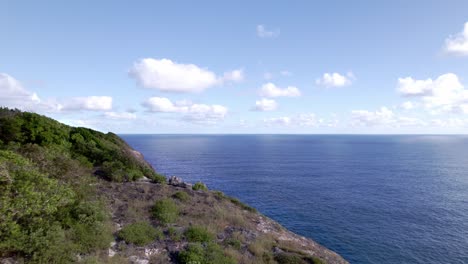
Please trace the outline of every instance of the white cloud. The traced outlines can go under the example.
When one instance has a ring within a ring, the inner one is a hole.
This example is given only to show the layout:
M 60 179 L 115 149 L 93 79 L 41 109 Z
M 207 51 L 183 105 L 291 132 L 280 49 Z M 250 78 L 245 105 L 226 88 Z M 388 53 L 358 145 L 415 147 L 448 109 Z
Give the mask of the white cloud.
M 405 110 L 411 110 L 416 108 L 417 106 L 417 104 L 410 101 L 407 101 L 401 104 L 401 108 Z
M 279 29 L 273 30 L 267 30 L 265 26 L 263 25 L 257 25 L 256 29 L 257 31 L 257 36 L 261 38 L 274 38 L 279 36 L 280 35 L 280 31 Z
M 41 100 L 36 93 L 31 92 L 24 88 L 20 82 L 11 76 L 5 73 L 0 73 L 0 104 L 4 106 L 13 107 L 29 110 L 39 104 Z
M 398 86 L 397 88 L 402 95 L 409 96 L 418 96 L 425 95 L 431 93 L 433 83 L 432 79 L 420 80 L 416 80 L 411 77 L 407 77 L 405 78 L 399 78 L 398 81 Z
M 244 78 L 245 78 L 243 69 L 238 69 L 229 72 L 225 72 L 223 76 L 222 81 L 240 82 L 244 80 Z
M 112 109 L 112 103 L 113 99 L 109 96 L 90 96 L 86 97 L 75 97 L 65 100 L 63 104 L 60 105 L 58 110 L 71 111 L 77 110 L 102 111 L 108 111 Z
M 402 78 L 398 79 L 398 89 L 402 95 L 411 96 L 415 96 L 420 97 L 425 108 L 435 114 L 445 112 L 463 113 L 468 114 L 468 92 L 455 74 L 451 73 L 447 73 L 438 77 L 434 80 L 430 79 L 422 80 L 416 80 L 410 77 Z
M 364 125 L 368 126 L 383 125 L 394 123 L 395 119 L 394 113 L 392 111 L 385 107 L 381 107 L 380 109 L 374 112 L 369 111 L 365 110 L 354 110 L 351 112 L 352 124 L 355 125 Z
M 393 127 L 410 126 L 423 126 L 427 124 L 425 122 L 417 118 L 402 116 L 397 115 L 392 111 L 386 107 L 381 107 L 378 111 L 358 110 L 353 110 L 351 113 L 351 126 L 366 126 L 370 127 L 377 126 Z
M 263 120 L 264 124 L 271 126 L 276 126 L 299 127 L 307 127 L 328 126 L 335 126 L 337 121 L 333 120 L 330 122 L 325 121 L 327 120 L 317 118 L 316 114 L 310 113 L 306 113 L 304 114 L 300 114 L 292 116 L 288 116 L 269 118 Z
M 262 86 L 260 90 L 260 95 L 264 97 L 297 97 L 301 96 L 301 92 L 298 88 L 293 86 L 289 86 L 285 88 L 281 88 L 272 83 L 267 83 L 263 85 Z
M 220 105 L 216 105 L 196 104 L 186 101 L 172 102 L 170 99 L 162 97 L 152 97 L 141 104 L 151 112 L 174 113 L 178 113 L 183 114 L 183 120 L 185 120 L 197 123 L 214 123 L 223 120 L 228 113 L 228 109 L 224 106 Z
M 277 109 L 278 105 L 276 101 L 271 99 L 262 98 L 261 100 L 257 100 L 253 109 L 251 110 L 258 111 L 273 111 Z
M 468 56 L 468 22 L 464 23 L 464 27 L 463 31 L 454 36 L 452 36 L 448 37 L 445 41 L 445 51 L 452 54 L 464 56 Z
M 125 112 L 105 112 L 104 115 L 104 117 L 111 119 L 124 119 L 129 120 L 136 119 L 136 117 L 137 117 L 135 113 Z
M 187 92 L 201 92 L 208 88 L 227 82 L 238 82 L 244 80 L 244 73 L 242 69 L 233 70 L 229 72 L 225 72 L 223 76 L 218 76 L 213 72 L 193 64 L 182 64 L 174 62 L 168 59 L 161 59 L 145 58 L 135 63 L 129 72 L 130 77 L 134 78 L 140 86 L 151 89 L 155 89 L 166 92 L 178 92 L 182 93 Z
M 324 73 L 322 77 L 317 79 L 316 80 L 316 84 L 319 85 L 326 87 L 341 87 L 351 85 L 354 79 L 355 79 L 354 74 L 350 72 L 345 75 L 341 75 L 341 74 L 334 72 L 336 73 Z

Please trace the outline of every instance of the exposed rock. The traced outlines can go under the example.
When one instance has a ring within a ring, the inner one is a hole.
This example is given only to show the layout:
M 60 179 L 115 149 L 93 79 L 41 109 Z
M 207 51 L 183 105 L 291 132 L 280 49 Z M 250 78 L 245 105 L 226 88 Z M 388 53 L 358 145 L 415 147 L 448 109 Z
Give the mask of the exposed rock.
M 149 260 L 141 258 L 137 256 L 131 256 L 129 257 L 130 263 L 135 264 L 149 264 Z
M 171 176 L 169 179 L 169 185 L 178 186 L 182 185 L 184 183 L 182 179 L 176 176 Z

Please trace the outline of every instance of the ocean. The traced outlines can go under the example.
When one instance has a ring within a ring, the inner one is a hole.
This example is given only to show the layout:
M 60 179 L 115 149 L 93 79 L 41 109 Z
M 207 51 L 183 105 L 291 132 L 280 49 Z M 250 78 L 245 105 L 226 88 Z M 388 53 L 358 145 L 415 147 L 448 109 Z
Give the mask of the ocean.
M 220 190 L 247 203 L 294 232 L 312 239 L 341 255 L 351 263 L 375 264 L 414 263 L 421 264 L 468 263 L 468 136 L 422 135 L 202 135 L 121 135 L 131 146 L 142 153 L 157 171 L 168 176 L 176 175 L 189 182 L 203 181 L 209 188 Z

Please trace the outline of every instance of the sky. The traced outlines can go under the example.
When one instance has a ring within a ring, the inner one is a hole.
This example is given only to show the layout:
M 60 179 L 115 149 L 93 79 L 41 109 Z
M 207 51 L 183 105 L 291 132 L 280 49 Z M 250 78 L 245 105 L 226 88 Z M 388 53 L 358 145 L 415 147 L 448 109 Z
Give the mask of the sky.
M 161 133 L 254 134 L 464 134 L 468 132 L 468 0 L 429 1 L 203 1 L 45 1 L 0 0 L 0 105 L 40 113 L 74 126 L 84 126 L 105 132 L 151 134 Z

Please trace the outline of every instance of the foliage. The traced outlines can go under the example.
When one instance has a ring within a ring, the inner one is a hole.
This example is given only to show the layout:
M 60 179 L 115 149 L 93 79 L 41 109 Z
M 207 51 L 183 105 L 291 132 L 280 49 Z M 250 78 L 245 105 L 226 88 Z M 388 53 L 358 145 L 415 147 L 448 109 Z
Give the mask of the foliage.
M 237 240 L 239 239 L 232 238 L 230 238 L 226 240 L 225 243 L 230 246 L 234 248 L 235 249 L 240 250 L 242 245 L 241 241 Z
M 158 199 L 152 209 L 152 214 L 155 218 L 163 223 L 167 224 L 168 223 L 172 223 L 176 221 L 179 215 L 179 209 L 177 205 L 172 199 L 168 198 L 160 200 L 159 201 Z
M 199 182 L 195 183 L 192 187 L 192 189 L 197 191 L 198 190 L 207 191 L 208 189 L 206 185 L 202 182 Z
M 137 222 L 139 223 L 134 223 L 126 226 L 121 229 L 118 234 L 118 237 L 128 243 L 131 243 L 140 246 L 142 246 L 150 243 L 156 239 L 162 239 L 162 231 L 155 228 L 148 223 L 144 222 Z
M 210 232 L 204 227 L 196 226 L 190 226 L 185 232 L 185 236 L 189 242 L 209 242 L 213 240 L 214 240 L 214 235 Z
M 65 125 L 41 115 L 4 108 L 0 109 L 0 256 L 15 256 L 29 263 L 66 263 L 75 262 L 77 254 L 93 254 L 98 250 L 107 248 L 112 240 L 112 227 L 107 210 L 97 197 L 94 173 L 110 180 L 119 181 L 131 181 L 146 176 L 156 182 L 165 183 L 165 177 L 154 172 L 150 165 L 146 163 L 140 154 L 134 151 L 121 139 L 113 133 L 106 134 L 86 128 L 76 128 Z M 163 233 L 146 231 L 144 235 L 152 234 L 156 237 Z
M 189 200 L 190 200 L 190 195 L 183 191 L 176 191 L 178 192 L 174 193 L 173 197 L 181 201 L 185 202 Z
M 220 263 L 227 264 L 233 264 L 238 263 L 231 257 L 225 255 L 221 247 L 214 243 L 208 243 L 204 245 L 197 243 L 192 243 L 187 246 L 186 250 L 179 252 L 178 258 L 180 263 L 193 263 L 216 264 Z
M 58 180 L 42 173 L 36 165 L 20 155 L 8 150 L 0 150 L 0 238 L 0 254 L 17 254 L 25 257 L 31 262 L 45 263 L 50 262 L 69 262 L 73 256 L 72 253 L 85 253 L 92 250 L 106 247 L 111 240 L 110 229 L 106 227 L 107 217 L 99 203 L 84 200 L 69 184 L 63 184 Z
M 171 240 L 175 242 L 179 242 L 181 239 L 181 234 L 177 229 L 173 227 L 169 227 L 167 231 L 169 236 Z
M 98 172 L 100 175 L 110 180 L 121 181 L 132 181 L 145 176 L 157 182 L 161 183 L 165 183 L 165 177 L 154 172 L 150 165 L 143 160 L 141 156 L 135 152 L 119 137 L 111 132 L 106 134 L 86 128 L 78 127 L 71 127 L 60 123 L 52 119 L 34 113 L 22 112 L 18 110 L 11 110 L 7 108 L 0 108 L 0 142 L 2 142 L 4 147 L 16 145 L 23 146 L 29 144 L 56 150 L 67 156 L 80 161 L 82 165 L 92 165 L 96 168 L 101 168 Z

